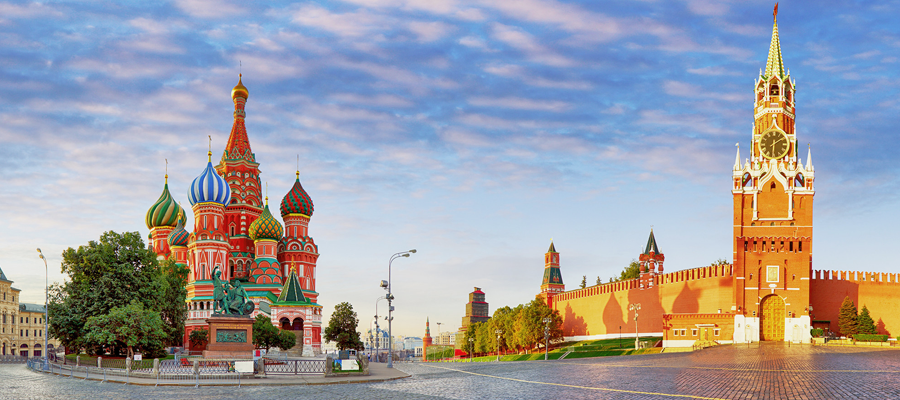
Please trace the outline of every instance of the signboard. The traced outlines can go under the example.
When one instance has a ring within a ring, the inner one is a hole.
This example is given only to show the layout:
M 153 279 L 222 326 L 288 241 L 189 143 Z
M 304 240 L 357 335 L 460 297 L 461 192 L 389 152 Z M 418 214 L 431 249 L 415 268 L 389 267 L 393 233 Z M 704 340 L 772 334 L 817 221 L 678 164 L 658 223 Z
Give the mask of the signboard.
M 359 369 L 358 361 L 354 359 L 350 360 L 346 359 L 344 360 L 340 360 L 341 362 L 341 371 L 358 371 Z
M 234 361 L 234 367 L 235 371 L 241 373 L 250 373 L 254 372 L 253 369 L 254 361 Z
M 134 354 L 133 359 L 135 361 L 142 361 L 142 354 L 136 354 L 138 353 Z

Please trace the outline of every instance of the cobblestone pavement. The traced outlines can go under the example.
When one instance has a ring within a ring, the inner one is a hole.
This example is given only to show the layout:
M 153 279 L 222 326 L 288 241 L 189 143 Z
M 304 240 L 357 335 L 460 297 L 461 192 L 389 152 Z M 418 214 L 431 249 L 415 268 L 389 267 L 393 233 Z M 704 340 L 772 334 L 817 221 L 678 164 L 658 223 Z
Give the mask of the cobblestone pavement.
M 792 346 L 777 344 L 721 346 L 696 352 L 554 361 L 491 363 L 399 363 L 394 366 L 410 374 L 411 378 L 379 383 L 301 386 L 257 387 L 145 387 L 78 380 L 29 371 L 23 365 L 0 365 L 0 376 L 7 377 L 0 398 L 190 398 L 194 399 L 219 398 L 278 399 L 282 398 L 475 399 L 666 399 L 689 398 L 752 399 L 879 399 L 900 398 L 900 351 L 887 349 Z

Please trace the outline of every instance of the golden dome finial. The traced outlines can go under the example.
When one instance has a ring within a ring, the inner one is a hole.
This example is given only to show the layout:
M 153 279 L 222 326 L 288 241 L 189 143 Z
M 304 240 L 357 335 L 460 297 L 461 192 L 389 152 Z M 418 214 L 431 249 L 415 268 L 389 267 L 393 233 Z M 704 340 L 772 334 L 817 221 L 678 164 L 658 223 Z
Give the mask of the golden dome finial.
M 237 85 L 233 88 L 232 93 L 232 98 L 234 99 L 238 97 L 242 97 L 246 100 L 250 94 L 247 89 L 242 83 L 242 74 L 239 74 L 239 81 Z

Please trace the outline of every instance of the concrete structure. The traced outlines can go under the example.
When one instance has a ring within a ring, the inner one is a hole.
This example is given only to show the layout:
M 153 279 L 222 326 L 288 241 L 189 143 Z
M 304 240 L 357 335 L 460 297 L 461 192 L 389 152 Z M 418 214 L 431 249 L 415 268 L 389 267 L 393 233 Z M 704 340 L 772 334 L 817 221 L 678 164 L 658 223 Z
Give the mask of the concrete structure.
M 37 357 L 44 355 L 44 304 L 19 303 L 20 290 L 11 286 L 13 282 L 7 278 L 4 272 L 0 268 L 0 355 L 15 355 Z M 50 338 L 47 347 L 52 351 L 60 346 L 58 340 Z
M 867 306 L 881 334 L 900 335 L 900 316 L 895 312 L 900 306 L 900 274 L 853 271 L 817 271 L 812 269 L 813 204 L 815 172 L 809 147 L 804 162 L 795 127 L 796 83 L 784 67 L 776 19 L 774 24 L 766 66 L 754 83 L 754 127 L 751 133 L 748 158 L 742 160 L 739 147 L 732 172 L 733 226 L 733 262 L 667 273 L 663 271 L 664 256 L 660 251 L 652 229 L 646 246 L 640 257 L 640 276 L 635 279 L 567 291 L 562 282 L 558 253 L 552 243 L 545 257 L 544 275 L 539 296 L 562 315 L 564 335 L 569 339 L 608 338 L 623 336 L 662 336 L 666 347 L 681 347 L 716 343 L 770 341 L 808 341 L 813 326 L 838 332 L 838 314 L 842 300 L 848 295 L 858 307 Z
M 226 146 L 218 164 L 213 166 L 209 149 L 207 166 L 189 187 L 188 196 L 194 217 L 193 233 L 185 229 L 184 211 L 169 192 L 167 174 L 162 196 L 148 209 L 145 220 L 150 232 L 150 244 L 160 259 L 172 258 L 179 264 L 188 268 L 187 295 L 188 309 L 184 342 L 186 347 L 190 346 L 189 336 L 192 331 L 208 328 L 206 320 L 213 314 L 213 274 L 218 270 L 222 280 L 228 282 L 240 281 L 256 307 L 252 317 L 261 313 L 267 316 L 275 326 L 292 331 L 302 339 L 302 345 L 321 352 L 321 305 L 317 304 L 316 279 L 317 246 L 307 230 L 314 208 L 311 198 L 300 183 L 298 166 L 295 182 L 280 203 L 283 226 L 269 210 L 268 197 L 264 197 L 259 165 L 251 148 L 245 125 L 245 106 L 250 93 L 240 80 L 230 93 L 234 104 L 233 124 Z

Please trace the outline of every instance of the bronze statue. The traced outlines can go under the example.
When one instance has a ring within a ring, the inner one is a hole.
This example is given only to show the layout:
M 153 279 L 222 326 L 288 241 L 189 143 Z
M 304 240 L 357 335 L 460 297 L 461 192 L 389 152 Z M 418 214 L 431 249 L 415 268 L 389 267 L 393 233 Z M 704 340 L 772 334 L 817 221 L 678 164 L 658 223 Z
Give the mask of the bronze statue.
M 249 297 L 246 291 L 242 286 L 239 281 L 235 280 L 233 286 L 221 280 L 221 270 L 216 266 L 213 273 L 213 282 L 214 286 L 213 297 L 213 314 L 221 313 L 231 315 L 250 315 L 255 308 L 255 305 Z

